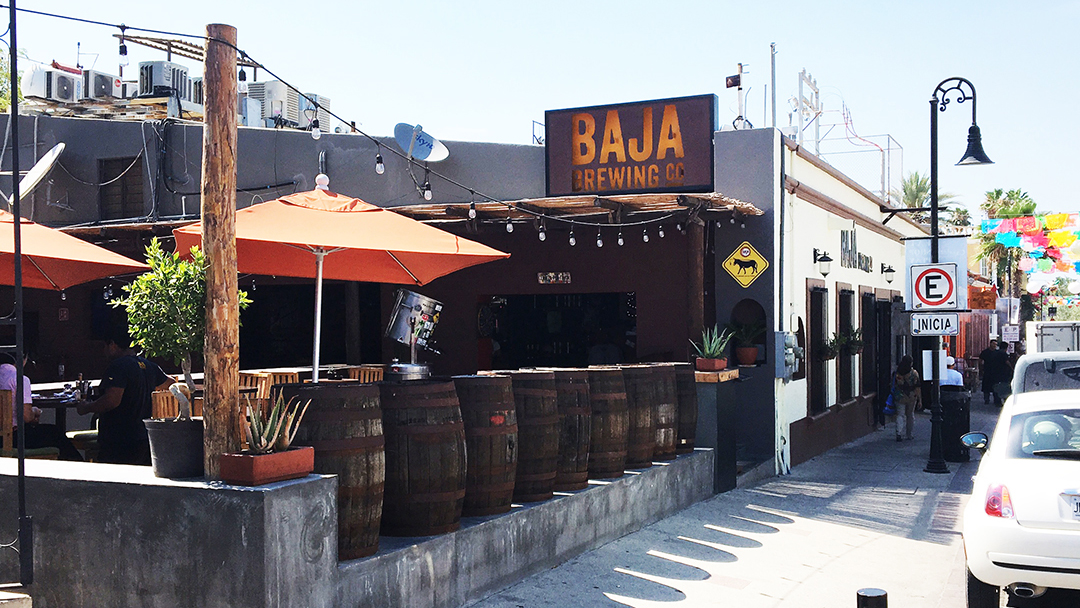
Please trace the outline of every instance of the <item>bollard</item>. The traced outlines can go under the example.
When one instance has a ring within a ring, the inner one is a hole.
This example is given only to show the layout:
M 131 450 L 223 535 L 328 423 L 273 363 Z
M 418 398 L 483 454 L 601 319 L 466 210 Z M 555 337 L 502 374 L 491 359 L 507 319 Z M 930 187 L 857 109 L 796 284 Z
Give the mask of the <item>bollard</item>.
M 887 592 L 881 589 L 873 588 L 865 588 L 857 591 L 857 608 L 887 608 Z

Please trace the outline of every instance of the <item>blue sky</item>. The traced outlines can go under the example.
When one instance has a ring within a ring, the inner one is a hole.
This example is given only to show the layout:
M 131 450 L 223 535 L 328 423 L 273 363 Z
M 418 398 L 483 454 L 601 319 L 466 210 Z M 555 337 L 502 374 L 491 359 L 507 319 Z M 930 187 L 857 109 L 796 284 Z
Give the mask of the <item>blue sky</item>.
M 1045 212 L 1080 210 L 1072 185 L 1072 143 L 1077 139 L 1070 102 L 1080 99 L 1072 41 L 1080 15 L 1080 1 L 1043 0 L 1027 4 L 999 1 L 811 2 L 579 1 L 339 2 L 235 2 L 188 0 L 180 4 L 115 1 L 23 0 L 18 7 L 141 27 L 201 35 L 211 21 L 237 26 L 240 47 L 295 86 L 331 98 L 331 110 L 374 135 L 390 135 L 396 122 L 421 123 L 428 132 L 443 139 L 529 144 L 533 121 L 543 121 L 544 110 L 716 92 L 723 124 L 737 115 L 736 91 L 724 89 L 724 77 L 736 72 L 738 62 L 749 63 L 747 116 L 757 127 L 769 124 L 764 99 L 770 79 L 769 44 L 776 42 L 778 124 L 788 125 L 788 99 L 797 92 L 799 71 L 806 68 L 821 86 L 825 124 L 840 122 L 839 110 L 845 106 L 859 135 L 890 134 L 903 148 L 903 172 L 929 170 L 929 100 L 937 83 L 952 76 L 965 76 L 977 86 L 978 119 L 986 152 L 997 164 L 983 167 L 953 167 L 965 149 L 971 104 L 953 104 L 939 117 L 940 187 L 974 209 L 990 188 L 1025 189 Z M 18 44 L 31 59 L 74 64 L 79 41 L 82 65 L 115 74 L 118 44 L 111 29 L 22 13 L 18 22 Z M 165 58 L 155 51 L 131 44 L 130 78 L 137 62 Z M 182 59 L 197 74 L 200 66 Z

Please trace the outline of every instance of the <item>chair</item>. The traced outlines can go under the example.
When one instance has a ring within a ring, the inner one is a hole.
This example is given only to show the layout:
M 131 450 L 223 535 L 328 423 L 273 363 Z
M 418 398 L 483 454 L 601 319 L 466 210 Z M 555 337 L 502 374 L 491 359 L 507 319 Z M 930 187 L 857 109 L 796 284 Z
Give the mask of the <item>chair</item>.
M 379 364 L 363 364 L 361 365 L 348 367 L 345 371 L 347 377 L 351 380 L 357 380 L 363 383 L 371 383 L 383 381 L 384 375 L 385 365 Z
M 95 461 L 99 452 L 98 431 L 98 415 L 94 414 L 91 422 L 92 428 L 88 430 L 70 431 L 66 432 L 66 435 L 74 447 L 84 453 L 86 461 L 91 462 Z
M 154 391 L 151 396 L 152 404 L 152 417 L 157 419 L 176 418 L 179 414 L 179 403 L 175 396 L 168 390 L 161 390 L 159 391 Z M 195 397 L 192 404 L 192 416 L 203 416 L 202 408 L 203 402 L 203 397 Z
M 239 388 L 253 388 L 257 389 L 253 399 L 269 399 L 270 395 L 270 388 L 273 383 L 271 374 L 266 372 L 247 372 L 241 371 L 239 379 Z
M 10 457 L 14 458 L 18 456 L 18 451 L 15 444 L 14 429 L 12 424 L 13 414 L 12 391 L 8 390 L 0 390 L 0 441 L 2 441 L 2 448 L 0 448 L 0 457 Z M 24 453 L 26 458 L 34 459 L 53 460 L 59 460 L 59 449 L 54 447 L 46 448 L 27 448 Z
M 292 384 L 299 383 L 299 372 L 267 372 L 270 376 L 270 385 L 285 384 Z

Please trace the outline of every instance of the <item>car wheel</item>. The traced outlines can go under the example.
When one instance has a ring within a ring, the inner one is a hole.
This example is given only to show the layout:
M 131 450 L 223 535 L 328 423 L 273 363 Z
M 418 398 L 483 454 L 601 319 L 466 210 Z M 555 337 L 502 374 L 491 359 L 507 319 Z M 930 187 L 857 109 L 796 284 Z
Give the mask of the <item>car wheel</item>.
M 978 579 L 968 569 L 967 574 L 967 608 L 999 608 L 1000 604 L 1000 600 L 999 587 L 987 584 Z

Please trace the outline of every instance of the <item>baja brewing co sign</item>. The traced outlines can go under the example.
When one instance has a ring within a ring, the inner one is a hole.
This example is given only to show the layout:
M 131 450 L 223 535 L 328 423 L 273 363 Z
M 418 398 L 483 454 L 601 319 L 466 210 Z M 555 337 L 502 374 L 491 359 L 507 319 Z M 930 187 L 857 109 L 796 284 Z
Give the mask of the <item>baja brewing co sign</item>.
M 591 194 L 622 194 L 656 192 L 704 192 L 713 190 L 713 137 L 717 121 L 717 99 L 715 95 L 698 96 L 613 105 L 546 111 L 545 116 L 547 196 Z

